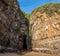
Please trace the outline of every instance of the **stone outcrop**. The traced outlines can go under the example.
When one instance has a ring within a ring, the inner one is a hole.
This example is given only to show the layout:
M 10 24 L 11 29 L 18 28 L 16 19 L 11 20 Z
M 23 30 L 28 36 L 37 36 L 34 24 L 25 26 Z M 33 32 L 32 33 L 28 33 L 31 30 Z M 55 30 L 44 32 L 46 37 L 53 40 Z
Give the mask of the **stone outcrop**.
M 33 50 L 45 50 L 46 49 L 46 50 L 60 50 L 60 14 L 59 14 L 60 12 L 57 13 L 57 10 L 60 10 L 60 9 L 59 9 L 60 7 L 59 8 L 57 8 L 58 6 L 60 6 L 60 4 L 59 5 L 58 4 L 53 4 L 53 3 L 52 4 L 48 4 L 38 8 L 33 11 L 33 13 L 31 14 L 31 16 L 30 16 L 30 27 L 31 27 L 31 33 L 32 33 L 32 48 Z M 56 5 L 57 7 L 55 7 Z M 56 10 L 56 8 L 58 9 Z M 47 11 L 48 13 L 46 13 Z M 54 11 L 55 8 L 55 11 Z M 49 11 L 49 10 L 51 10 Z M 52 13 L 51 13 L 52 12 Z
M 2 45 L 6 47 L 11 47 L 21 49 L 23 48 L 23 42 L 24 36 L 27 37 L 28 31 L 28 26 L 27 21 L 25 17 L 19 8 L 19 6 L 17 0 L 0 0 L 0 45 Z

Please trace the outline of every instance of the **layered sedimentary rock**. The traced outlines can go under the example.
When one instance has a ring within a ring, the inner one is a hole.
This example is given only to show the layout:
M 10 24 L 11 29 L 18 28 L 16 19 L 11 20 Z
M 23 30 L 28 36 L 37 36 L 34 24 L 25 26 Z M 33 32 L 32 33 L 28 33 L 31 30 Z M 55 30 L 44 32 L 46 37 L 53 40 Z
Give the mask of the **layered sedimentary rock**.
M 34 10 L 30 17 L 30 24 L 32 36 L 32 49 L 35 50 L 60 50 L 60 13 L 59 15 L 60 11 L 59 12 L 60 8 L 60 6 L 59 8 L 60 4 L 56 4 L 52 3 L 50 4 L 48 4 L 38 8 Z
M 25 35 L 27 37 L 28 28 L 26 27 L 28 26 L 27 21 L 23 14 L 19 8 L 17 0 L 0 0 L 0 45 L 4 45 L 2 46 L 8 47 L 19 48 L 19 49 L 23 48 L 23 39 Z

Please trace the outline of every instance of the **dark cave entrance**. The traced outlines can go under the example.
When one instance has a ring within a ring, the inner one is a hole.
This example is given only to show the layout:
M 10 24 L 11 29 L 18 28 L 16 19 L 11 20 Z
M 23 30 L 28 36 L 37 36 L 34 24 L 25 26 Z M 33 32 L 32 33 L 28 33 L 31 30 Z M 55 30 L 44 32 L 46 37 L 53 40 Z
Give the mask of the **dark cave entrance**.
M 25 35 L 23 35 L 23 50 L 27 50 L 27 44 L 26 40 L 27 36 Z

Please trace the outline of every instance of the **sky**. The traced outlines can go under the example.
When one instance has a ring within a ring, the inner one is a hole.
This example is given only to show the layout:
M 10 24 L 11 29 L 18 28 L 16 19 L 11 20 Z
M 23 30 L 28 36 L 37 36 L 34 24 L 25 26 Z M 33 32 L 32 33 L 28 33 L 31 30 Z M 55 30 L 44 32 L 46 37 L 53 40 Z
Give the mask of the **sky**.
M 21 10 L 29 14 L 36 8 L 41 6 L 47 3 L 54 2 L 60 2 L 60 0 L 18 0 L 19 5 Z

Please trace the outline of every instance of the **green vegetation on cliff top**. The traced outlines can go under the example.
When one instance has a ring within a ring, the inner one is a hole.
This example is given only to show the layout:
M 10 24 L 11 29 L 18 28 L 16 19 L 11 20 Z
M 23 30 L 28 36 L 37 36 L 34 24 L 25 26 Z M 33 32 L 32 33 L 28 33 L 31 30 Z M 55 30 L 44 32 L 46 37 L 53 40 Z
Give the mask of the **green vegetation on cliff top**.
M 59 14 L 60 14 L 60 3 L 49 3 L 47 4 L 46 4 L 42 6 L 37 8 L 33 11 L 32 12 L 31 14 L 36 11 L 37 12 L 39 12 L 44 13 L 45 11 L 45 13 L 50 15 L 54 13 L 55 12 Z

